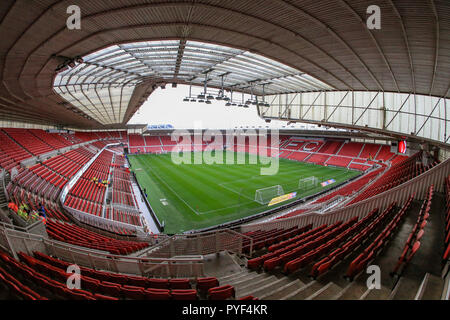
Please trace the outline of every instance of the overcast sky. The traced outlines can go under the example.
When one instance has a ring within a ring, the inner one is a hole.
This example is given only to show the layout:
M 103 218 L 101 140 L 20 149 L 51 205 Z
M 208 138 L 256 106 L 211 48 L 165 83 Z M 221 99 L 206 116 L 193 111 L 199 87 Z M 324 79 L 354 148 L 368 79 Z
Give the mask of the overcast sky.
M 151 94 L 149 98 L 129 122 L 131 124 L 147 124 L 151 125 L 170 124 L 179 129 L 197 128 L 224 129 L 239 127 L 266 126 L 268 124 L 258 116 L 256 106 L 251 105 L 249 108 L 245 108 L 234 106 L 226 107 L 224 101 L 214 101 L 209 105 L 203 103 L 183 102 L 183 99 L 189 95 L 189 86 L 181 85 L 174 89 L 169 83 L 164 91 L 159 88 Z M 288 124 L 283 121 L 272 121 L 269 127 L 279 127 Z M 197 87 L 193 89 L 193 95 L 197 96 L 202 90 L 202 88 Z M 242 100 L 242 95 L 238 94 L 234 97 Z

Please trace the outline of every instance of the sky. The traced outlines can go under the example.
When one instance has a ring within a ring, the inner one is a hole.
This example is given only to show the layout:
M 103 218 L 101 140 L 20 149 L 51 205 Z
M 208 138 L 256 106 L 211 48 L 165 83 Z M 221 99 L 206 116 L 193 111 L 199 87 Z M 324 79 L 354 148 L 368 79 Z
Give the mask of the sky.
M 164 90 L 159 88 L 150 95 L 148 99 L 130 121 L 129 124 L 145 124 L 154 125 L 171 124 L 177 129 L 188 129 L 192 128 L 213 129 L 226 129 L 240 127 L 257 127 L 261 126 L 264 128 L 268 125 L 272 128 L 277 127 L 286 126 L 288 122 L 282 121 L 272 121 L 269 125 L 258 116 L 256 106 L 252 105 L 248 108 L 233 106 L 226 107 L 224 101 L 218 101 L 214 100 L 210 105 L 204 103 L 194 102 L 183 102 L 184 98 L 189 96 L 189 86 L 183 85 L 179 85 L 174 89 L 169 83 Z M 197 96 L 204 89 L 199 87 L 193 87 L 192 92 L 192 96 Z M 239 93 L 236 97 L 239 103 L 243 96 Z M 306 126 L 303 124 L 296 124 L 295 127 Z

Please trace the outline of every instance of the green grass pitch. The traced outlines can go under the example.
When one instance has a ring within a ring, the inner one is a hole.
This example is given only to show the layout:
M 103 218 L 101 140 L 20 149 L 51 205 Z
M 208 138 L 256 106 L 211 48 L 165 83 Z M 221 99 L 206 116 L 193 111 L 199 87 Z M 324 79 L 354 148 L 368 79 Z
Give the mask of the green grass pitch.
M 276 207 L 277 205 L 269 207 L 255 201 L 255 190 L 277 185 L 282 185 L 284 193 L 297 192 L 297 198 L 280 203 L 278 206 L 285 204 L 300 198 L 320 192 L 361 173 L 343 168 L 327 167 L 279 158 L 279 169 L 277 175 L 265 176 L 260 175 L 260 168 L 270 166 L 259 164 L 249 164 L 250 155 L 246 154 L 246 164 L 216 164 L 212 165 L 204 164 L 184 164 L 178 165 L 173 162 L 170 154 L 157 155 L 153 154 L 127 156 L 142 188 L 146 188 L 149 201 L 159 220 L 165 222 L 165 232 L 171 234 L 208 227 L 246 217 Z M 299 189 L 299 179 L 316 176 L 320 182 L 335 178 L 336 183 L 326 187 L 319 186 L 306 190 Z M 191 153 L 192 160 L 195 153 Z

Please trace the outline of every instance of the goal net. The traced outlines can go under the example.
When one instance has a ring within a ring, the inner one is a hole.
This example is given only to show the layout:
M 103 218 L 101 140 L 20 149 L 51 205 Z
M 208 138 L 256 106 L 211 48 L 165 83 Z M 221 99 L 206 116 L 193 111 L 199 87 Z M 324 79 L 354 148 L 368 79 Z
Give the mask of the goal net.
M 279 196 L 284 195 L 284 191 L 281 185 L 276 185 L 270 187 L 259 189 L 255 191 L 255 201 L 261 204 L 267 204 L 274 198 Z
M 311 176 L 313 177 L 304 178 L 299 180 L 298 189 L 303 190 L 305 190 L 316 187 L 319 183 L 319 181 L 317 177 Z

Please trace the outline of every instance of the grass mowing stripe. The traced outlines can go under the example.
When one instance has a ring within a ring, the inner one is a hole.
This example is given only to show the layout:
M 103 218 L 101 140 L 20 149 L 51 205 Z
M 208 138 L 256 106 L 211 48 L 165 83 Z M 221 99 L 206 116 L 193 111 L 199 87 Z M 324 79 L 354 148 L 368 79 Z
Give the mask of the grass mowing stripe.
M 177 165 L 172 162 L 170 154 L 162 155 L 149 155 L 129 156 L 129 160 L 141 186 L 147 188 L 149 200 L 159 219 L 166 221 L 166 233 L 174 233 L 203 228 L 252 215 L 267 209 L 267 205 L 262 205 L 254 201 L 255 190 L 269 186 L 282 185 L 285 193 L 297 191 L 300 197 L 333 187 L 324 188 L 320 187 L 306 190 L 298 190 L 298 179 L 314 176 L 322 180 L 327 180 L 333 178 L 339 183 L 359 173 L 342 168 L 326 167 L 279 158 L 279 174 L 272 176 L 260 176 L 260 169 L 269 165 L 216 164 L 212 165 L 203 164 L 197 165 Z M 134 170 L 138 168 L 143 170 Z

